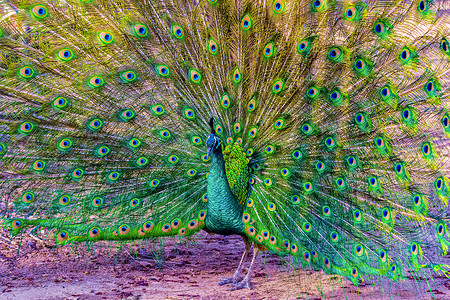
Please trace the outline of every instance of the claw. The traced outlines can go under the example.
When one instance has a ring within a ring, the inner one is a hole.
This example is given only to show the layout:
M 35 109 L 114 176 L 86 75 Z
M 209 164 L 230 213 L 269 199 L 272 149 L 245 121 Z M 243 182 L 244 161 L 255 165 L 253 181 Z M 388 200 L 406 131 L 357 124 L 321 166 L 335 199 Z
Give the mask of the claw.
M 236 284 L 240 282 L 243 278 L 242 276 L 232 276 L 234 277 L 222 278 L 221 277 L 221 281 L 219 283 L 220 286 L 227 284 Z
M 231 284 L 232 287 L 227 290 L 237 290 L 242 289 L 246 287 L 250 290 L 252 289 L 251 283 L 249 279 L 247 277 L 241 281 L 240 282 Z
M 221 278 L 221 281 L 219 283 L 220 286 L 227 284 L 229 284 L 233 282 L 233 277 L 228 277 L 230 278 Z

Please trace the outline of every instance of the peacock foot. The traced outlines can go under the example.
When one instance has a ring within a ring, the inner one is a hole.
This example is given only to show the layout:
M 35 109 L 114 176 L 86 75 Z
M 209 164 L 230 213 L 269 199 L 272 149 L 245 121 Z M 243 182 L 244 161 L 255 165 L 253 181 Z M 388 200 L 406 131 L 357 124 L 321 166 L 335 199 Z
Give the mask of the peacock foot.
M 243 277 L 241 274 L 236 274 L 232 277 L 224 278 L 223 277 L 219 283 L 220 286 L 227 284 L 233 283 L 231 284 L 236 284 L 241 281 L 242 281 Z
M 237 283 L 232 283 L 230 288 L 227 290 L 237 290 L 242 289 L 246 287 L 250 290 L 252 289 L 251 283 L 249 277 L 246 276 L 244 279 Z

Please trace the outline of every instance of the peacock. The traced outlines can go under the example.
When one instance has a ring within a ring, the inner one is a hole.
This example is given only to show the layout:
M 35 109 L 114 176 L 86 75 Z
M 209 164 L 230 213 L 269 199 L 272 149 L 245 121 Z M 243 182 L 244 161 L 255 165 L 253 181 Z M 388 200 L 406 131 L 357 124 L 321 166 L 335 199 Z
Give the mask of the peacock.
M 0 20 L 0 177 L 3 226 L 13 237 L 40 228 L 55 234 L 56 245 L 112 241 L 123 242 L 170 236 L 189 237 L 202 229 L 213 234 L 242 236 L 246 248 L 234 276 L 220 281 L 234 289 L 248 288 L 255 259 L 261 251 L 293 256 L 304 267 L 344 277 L 356 285 L 382 278 L 398 281 L 411 274 L 427 279 L 436 274 L 450 276 L 444 256 L 449 253 L 450 239 L 448 204 L 450 193 L 449 163 L 450 139 L 450 20 L 442 11 L 443 1 L 419 0 L 80 0 L 11 0 L 1 6 L 7 14 Z M 253 244 L 253 258 L 246 276 L 242 268 Z

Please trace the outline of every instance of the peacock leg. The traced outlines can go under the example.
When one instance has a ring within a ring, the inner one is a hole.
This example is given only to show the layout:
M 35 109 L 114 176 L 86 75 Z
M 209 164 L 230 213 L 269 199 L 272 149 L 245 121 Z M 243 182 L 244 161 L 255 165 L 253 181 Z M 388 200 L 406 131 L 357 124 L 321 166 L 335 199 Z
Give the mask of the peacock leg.
M 240 282 L 243 278 L 242 269 L 244 262 L 247 257 L 248 254 L 251 247 L 251 245 L 246 236 L 242 236 L 245 246 L 245 250 L 243 254 L 239 265 L 233 276 L 233 277 L 226 278 L 222 278 L 222 279 L 219 283 L 219 285 L 222 285 L 232 283 L 236 283 Z
M 247 274 L 242 281 L 241 281 L 237 283 L 233 283 L 231 288 L 228 290 L 235 290 L 242 289 L 246 287 L 250 290 L 252 289 L 250 280 L 251 274 L 253 267 L 255 259 L 257 256 L 260 250 L 260 248 L 255 244 L 253 248 L 253 257 L 249 268 Z

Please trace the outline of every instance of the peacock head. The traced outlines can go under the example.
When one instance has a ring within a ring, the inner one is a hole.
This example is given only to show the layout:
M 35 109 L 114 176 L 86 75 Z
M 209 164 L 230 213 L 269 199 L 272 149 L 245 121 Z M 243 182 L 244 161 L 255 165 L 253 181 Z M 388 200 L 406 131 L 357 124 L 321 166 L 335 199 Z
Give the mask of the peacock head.
M 212 153 L 217 150 L 220 149 L 221 145 L 221 141 L 219 137 L 216 135 L 214 127 L 214 122 L 213 118 L 211 118 L 209 124 L 211 129 L 211 133 L 208 138 L 206 142 L 207 150 L 207 157 L 209 157 L 211 153 Z

